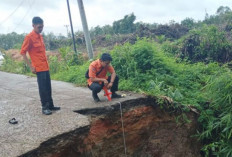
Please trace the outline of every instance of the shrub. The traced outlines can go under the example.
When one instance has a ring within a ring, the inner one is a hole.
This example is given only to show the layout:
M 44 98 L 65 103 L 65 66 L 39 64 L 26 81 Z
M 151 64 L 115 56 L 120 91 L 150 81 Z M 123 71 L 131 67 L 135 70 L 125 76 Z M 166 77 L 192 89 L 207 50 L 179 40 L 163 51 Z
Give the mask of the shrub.
M 189 59 L 191 61 L 196 62 L 201 61 L 206 62 L 215 61 L 223 63 L 227 62 L 232 60 L 232 43 L 229 42 L 226 37 L 225 32 L 221 31 L 215 26 L 205 26 L 198 30 L 193 30 L 189 32 L 191 33 L 184 38 L 181 50 L 181 57 Z

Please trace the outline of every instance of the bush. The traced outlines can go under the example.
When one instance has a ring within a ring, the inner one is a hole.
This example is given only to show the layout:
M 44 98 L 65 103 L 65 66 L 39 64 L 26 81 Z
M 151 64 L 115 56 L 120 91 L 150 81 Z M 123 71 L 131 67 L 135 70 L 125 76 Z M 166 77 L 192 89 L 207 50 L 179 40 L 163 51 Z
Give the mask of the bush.
M 154 54 L 153 56 L 154 51 L 153 48 L 150 43 L 149 43 L 145 40 L 139 40 L 133 47 L 131 55 L 132 55 L 131 58 L 134 58 L 134 61 L 136 65 L 136 69 L 137 69 L 142 73 L 146 73 L 146 71 L 151 70 L 153 67 L 153 60 Z
M 89 66 L 90 62 L 86 62 L 85 64 L 80 66 L 81 65 L 75 66 L 70 66 L 69 69 L 65 70 L 66 71 L 61 71 L 57 73 L 52 75 L 52 78 L 58 80 L 69 82 L 76 84 L 79 86 L 85 86 L 87 85 L 87 81 L 85 77 L 85 73 Z
M 200 139 L 206 143 L 203 149 L 207 155 L 224 156 L 232 156 L 232 142 L 231 144 L 232 131 L 232 87 L 231 89 L 232 83 L 231 79 L 227 79 L 232 77 L 231 71 L 221 70 L 216 74 L 210 77 L 208 84 L 205 88 L 208 92 L 206 94 L 209 104 L 203 106 L 202 112 L 199 118 L 199 122 L 202 124 L 203 130 L 199 135 Z
M 200 62 L 198 61 L 209 62 L 214 61 L 222 63 L 228 62 L 232 60 L 232 43 L 229 42 L 226 37 L 225 32 L 221 31 L 215 26 L 205 26 L 198 30 L 194 30 L 190 31 L 190 34 L 185 37 L 184 37 L 181 50 L 181 55 L 179 55 L 183 58 L 186 58 L 191 61 L 194 62 Z

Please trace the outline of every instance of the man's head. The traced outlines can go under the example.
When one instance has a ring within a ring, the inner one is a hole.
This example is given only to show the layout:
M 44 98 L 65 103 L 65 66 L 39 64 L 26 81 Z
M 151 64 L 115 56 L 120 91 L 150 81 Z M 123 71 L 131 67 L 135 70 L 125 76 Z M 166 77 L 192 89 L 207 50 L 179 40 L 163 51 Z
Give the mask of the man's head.
M 34 17 L 32 20 L 32 25 L 34 29 L 35 32 L 39 34 L 40 33 L 42 32 L 44 26 L 43 23 L 43 19 L 42 19 L 39 17 Z
M 112 60 L 112 58 L 110 54 L 108 53 L 104 53 L 101 55 L 100 62 L 101 60 L 101 65 L 104 67 L 108 66 Z

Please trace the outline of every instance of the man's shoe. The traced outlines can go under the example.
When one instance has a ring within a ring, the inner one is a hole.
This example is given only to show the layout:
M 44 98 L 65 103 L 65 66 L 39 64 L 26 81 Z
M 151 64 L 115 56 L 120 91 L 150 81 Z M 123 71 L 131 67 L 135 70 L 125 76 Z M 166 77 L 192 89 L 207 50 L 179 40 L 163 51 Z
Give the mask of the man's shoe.
M 42 109 L 42 113 L 45 115 L 51 115 L 52 113 L 52 111 L 48 109 Z
M 61 109 L 62 108 L 58 107 L 53 106 L 53 107 L 48 108 L 53 111 L 57 111 Z
M 98 98 L 94 98 L 95 103 L 96 102 L 99 102 L 101 100 Z
M 98 96 L 98 95 L 93 93 L 92 95 L 95 102 L 99 102 L 100 100 Z
M 122 96 L 116 93 L 112 93 L 111 99 L 112 98 L 122 98 Z

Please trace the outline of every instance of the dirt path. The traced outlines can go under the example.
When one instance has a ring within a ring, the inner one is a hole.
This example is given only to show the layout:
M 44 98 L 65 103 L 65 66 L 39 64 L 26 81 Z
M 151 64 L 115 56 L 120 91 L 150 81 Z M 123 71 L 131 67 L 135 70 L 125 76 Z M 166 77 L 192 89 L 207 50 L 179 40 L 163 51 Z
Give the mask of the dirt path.
M 88 88 L 76 87 L 72 84 L 58 81 L 52 81 L 53 95 L 54 104 L 61 107 L 61 110 L 49 116 L 41 115 L 41 107 L 37 85 L 36 78 L 27 76 L 0 72 L 0 137 L 0 157 L 13 157 L 18 156 L 38 147 L 43 142 L 53 137 L 61 134 L 89 124 L 89 120 L 86 116 L 73 112 L 75 110 L 107 106 L 114 104 L 118 101 L 122 101 L 142 97 L 141 95 L 130 94 L 125 98 L 113 100 L 112 102 L 108 102 L 106 98 L 103 95 L 103 91 L 98 95 L 102 101 L 99 103 L 94 103 L 91 96 L 91 92 Z M 16 118 L 19 124 L 13 125 L 8 122 L 11 118 Z

